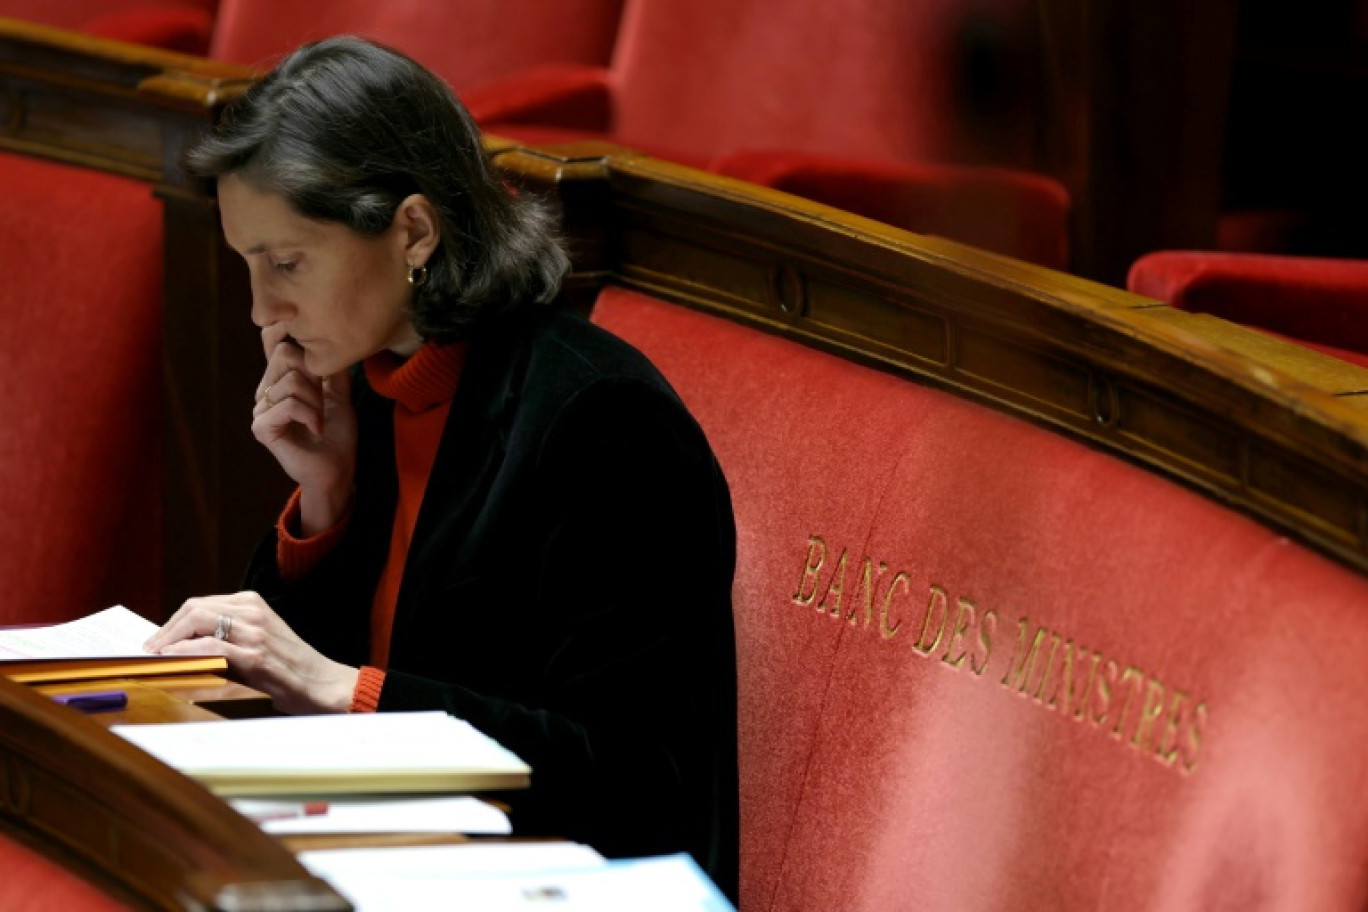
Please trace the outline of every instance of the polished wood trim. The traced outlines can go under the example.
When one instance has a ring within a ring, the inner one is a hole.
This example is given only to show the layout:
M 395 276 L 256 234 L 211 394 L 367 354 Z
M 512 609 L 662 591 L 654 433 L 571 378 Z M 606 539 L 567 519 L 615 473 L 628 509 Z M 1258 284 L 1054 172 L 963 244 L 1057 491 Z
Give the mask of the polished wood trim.
M 0 17 L 0 149 L 54 159 L 158 183 L 183 186 L 189 183 L 176 164 L 187 140 L 215 120 L 225 104 L 244 90 L 258 74 L 247 68 L 59 30 Z
M 326 883 L 310 875 L 285 847 L 198 784 L 167 767 L 90 719 L 24 686 L 0 678 L 0 828 L 139 908 L 174 910 L 347 910 L 351 906 Z
M 559 199 L 577 265 L 570 290 L 584 298 L 605 282 L 637 289 L 947 390 L 1063 433 L 1171 476 L 1359 570 L 1368 570 L 1368 424 L 1357 398 L 1368 392 L 1368 371 L 1206 316 L 1180 312 L 1127 292 L 946 241 L 905 232 L 800 199 L 595 143 L 535 150 L 495 145 L 497 162 L 511 180 Z
M 102 679 L 28 685 L 37 692 L 46 696 L 104 690 L 124 690 L 129 698 L 123 710 L 94 713 L 86 717 L 106 728 L 113 725 L 189 721 L 209 721 L 230 718 L 252 718 L 279 715 L 269 695 L 213 674 L 186 674 Z

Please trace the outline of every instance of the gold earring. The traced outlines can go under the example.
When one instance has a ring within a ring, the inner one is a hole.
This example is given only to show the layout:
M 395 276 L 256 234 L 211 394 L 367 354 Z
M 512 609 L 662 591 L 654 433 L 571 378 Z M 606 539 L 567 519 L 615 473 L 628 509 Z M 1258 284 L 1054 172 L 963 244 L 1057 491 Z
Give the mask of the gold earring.
M 407 276 L 408 283 L 415 287 L 421 287 L 426 283 L 428 276 L 428 270 L 426 266 L 410 266 Z

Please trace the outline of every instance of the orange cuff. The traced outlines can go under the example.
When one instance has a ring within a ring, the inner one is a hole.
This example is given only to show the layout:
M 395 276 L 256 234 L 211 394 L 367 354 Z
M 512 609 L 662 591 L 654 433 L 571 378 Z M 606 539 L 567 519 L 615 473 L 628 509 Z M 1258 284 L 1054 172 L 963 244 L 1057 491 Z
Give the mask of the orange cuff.
M 360 670 L 353 696 L 348 711 L 353 713 L 377 711 L 381 692 L 385 677 L 385 671 L 369 666 L 363 666 Z
M 301 524 L 300 511 L 301 490 L 296 487 L 277 522 L 277 558 L 281 579 L 287 583 L 294 583 L 305 577 L 336 545 L 346 530 L 351 512 L 332 527 L 307 539 L 299 538 L 297 534 Z

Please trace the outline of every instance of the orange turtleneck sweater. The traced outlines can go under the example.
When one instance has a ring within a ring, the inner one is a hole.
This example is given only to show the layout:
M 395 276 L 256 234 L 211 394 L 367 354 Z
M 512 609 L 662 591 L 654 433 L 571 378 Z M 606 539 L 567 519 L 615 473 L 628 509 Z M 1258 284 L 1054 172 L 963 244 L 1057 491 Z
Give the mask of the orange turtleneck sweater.
M 426 345 L 405 362 L 386 351 L 367 359 L 363 364 L 368 383 L 379 394 L 394 401 L 394 436 L 398 482 L 398 493 L 388 557 L 373 596 L 370 629 L 370 665 L 362 667 L 350 708 L 351 712 L 376 710 L 388 657 L 394 614 L 408 550 L 426 487 L 464 363 L 466 344 Z M 282 577 L 287 583 L 303 577 L 333 548 L 345 530 L 349 516 L 332 528 L 307 539 L 300 538 L 299 493 L 295 491 L 277 523 L 277 557 Z

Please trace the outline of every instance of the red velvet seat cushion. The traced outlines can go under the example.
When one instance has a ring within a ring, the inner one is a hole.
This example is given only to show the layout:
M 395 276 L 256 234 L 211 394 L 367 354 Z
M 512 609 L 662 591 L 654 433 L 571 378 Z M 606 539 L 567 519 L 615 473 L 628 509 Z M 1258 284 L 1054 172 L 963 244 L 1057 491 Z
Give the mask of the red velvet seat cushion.
M 1320 258 L 1195 251 L 1161 251 L 1146 255 L 1133 264 L 1126 284 L 1131 291 L 1164 301 L 1183 310 L 1213 314 L 1226 320 L 1263 329 L 1337 355 L 1344 351 L 1368 356 L 1368 262 Z
M 9 912 L 120 912 L 127 907 L 107 897 L 85 881 L 0 832 L 0 907 Z
M 707 432 L 731 484 L 739 532 L 735 611 L 738 639 L 742 808 L 742 907 L 748 910 L 1362 908 L 1368 899 L 1363 863 L 1368 854 L 1368 718 L 1359 708 L 1368 683 L 1368 581 L 1177 485 L 1070 440 L 965 401 L 731 323 L 609 288 L 593 319 L 642 348 L 674 383 Z
M 161 207 L 146 184 L 68 166 L 0 153 L 0 309 L 6 328 L 0 339 L 0 479 L 4 508 L 0 513 L 0 577 L 5 587 L 0 623 L 56 621 L 80 616 L 119 600 L 144 613 L 158 610 L 160 408 Z
M 1058 270 L 1068 267 L 1069 195 L 1061 184 L 1042 175 L 999 168 L 971 168 L 925 163 L 851 159 L 838 156 L 797 155 L 780 151 L 747 150 L 723 156 L 710 164 L 710 170 L 794 194 L 916 232 L 942 236 Z

